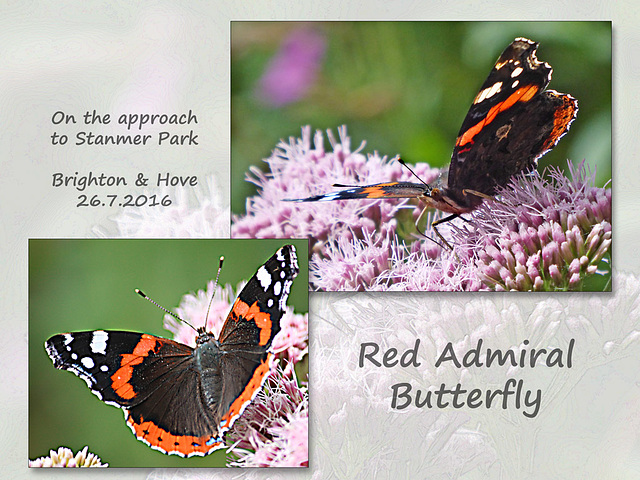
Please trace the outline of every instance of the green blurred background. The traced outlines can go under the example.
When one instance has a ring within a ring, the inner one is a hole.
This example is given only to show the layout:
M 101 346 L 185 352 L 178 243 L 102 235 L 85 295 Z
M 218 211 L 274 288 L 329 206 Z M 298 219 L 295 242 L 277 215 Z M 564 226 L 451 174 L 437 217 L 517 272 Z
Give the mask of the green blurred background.
M 249 279 L 256 271 L 280 246 L 290 243 L 296 245 L 301 272 L 294 282 L 288 303 L 298 313 L 308 313 L 308 297 L 307 240 L 29 240 L 29 459 L 35 459 L 62 445 L 77 451 L 86 445 L 112 467 L 207 467 L 224 466 L 226 458 L 223 449 L 203 458 L 197 457 L 185 459 L 156 452 L 136 439 L 126 424 L 121 410 L 104 404 L 93 395 L 82 380 L 69 372 L 54 369 L 44 347 L 45 340 L 54 334 L 72 331 L 102 329 L 139 331 L 170 338 L 172 334 L 163 328 L 163 312 L 137 295 L 133 289 L 139 288 L 156 301 L 170 310 L 176 307 L 184 294 L 205 288 L 208 281 L 215 279 L 220 255 L 225 255 L 225 263 L 220 278 L 220 284 L 237 285 L 240 281 Z
M 425 162 L 438 168 L 448 165 L 456 136 L 473 99 L 504 48 L 517 37 L 524 36 L 540 43 L 538 58 L 551 64 L 554 70 L 549 88 L 573 95 L 579 102 L 578 118 L 556 148 L 540 160 L 540 168 L 552 163 L 565 169 L 567 157 L 577 162 L 585 159 L 591 168 L 597 167 L 597 183 L 602 187 L 611 177 L 611 22 L 231 22 L 231 145 L 232 213 L 245 214 L 245 198 L 255 194 L 255 188 L 244 179 L 250 165 L 265 167 L 261 159 L 269 156 L 280 139 L 300 136 L 300 128 L 305 125 L 324 130 L 346 124 L 354 148 L 366 139 L 365 153 L 376 151 L 391 156 L 399 154 L 409 163 Z M 308 89 L 294 101 L 274 104 L 260 94 L 260 81 L 284 43 L 304 43 L 305 39 L 312 45 L 301 45 L 290 55 L 304 61 L 304 52 L 316 62 L 307 71 L 317 67 L 317 74 L 301 78 Z

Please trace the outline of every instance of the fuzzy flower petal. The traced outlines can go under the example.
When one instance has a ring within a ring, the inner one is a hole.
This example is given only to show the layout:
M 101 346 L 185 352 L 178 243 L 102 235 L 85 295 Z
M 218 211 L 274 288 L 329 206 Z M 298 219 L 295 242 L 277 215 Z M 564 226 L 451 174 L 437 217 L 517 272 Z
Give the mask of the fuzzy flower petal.
M 373 284 L 382 272 L 386 272 L 389 267 L 390 244 L 391 240 L 389 236 L 382 237 L 375 232 L 371 233 L 365 232 L 363 240 L 350 236 L 341 236 L 333 242 L 328 242 L 323 255 L 315 253 L 311 264 L 310 275 L 310 281 L 320 289 L 328 291 L 338 291 L 345 290 L 350 291 L 367 290 L 368 286 Z
M 377 233 L 365 234 L 363 239 L 344 236 L 327 241 L 323 254 L 314 253 L 310 262 L 310 280 L 317 289 L 327 291 L 477 291 L 483 286 L 476 274 L 477 269 L 473 262 L 457 259 L 454 253 L 447 251 L 443 252 L 431 241 L 417 241 L 408 245 L 392 235 L 381 236 Z M 440 256 L 433 252 L 439 252 Z
M 455 253 L 447 250 L 441 251 L 431 242 L 427 240 L 414 242 L 408 248 L 395 242 L 392 248 L 391 267 L 376 278 L 373 290 L 410 291 L 479 291 L 484 287 L 477 275 L 477 268 L 469 258 L 457 257 Z
M 108 464 L 103 464 L 98 456 L 92 453 L 88 453 L 88 446 L 86 446 L 80 451 L 74 455 L 73 451 L 66 447 L 60 447 L 57 451 L 51 450 L 48 457 L 41 457 L 35 460 L 29 460 L 29 467 L 108 467 Z
M 117 229 L 115 233 L 105 226 L 97 226 L 93 229 L 95 234 L 102 237 L 153 238 L 175 237 L 180 238 L 196 237 L 201 238 L 224 238 L 229 236 L 228 215 L 228 206 L 225 206 L 213 176 L 208 176 L 204 183 L 190 188 L 178 187 L 170 189 L 165 188 L 157 191 L 147 193 L 147 198 L 154 194 L 158 203 L 167 195 L 172 201 L 171 205 L 160 206 L 127 207 L 111 219 L 116 225 Z
M 308 467 L 308 388 L 299 386 L 296 377 L 285 377 L 280 369 L 276 369 L 268 379 L 265 388 L 259 393 L 256 401 L 249 405 L 227 436 L 234 445 L 231 451 L 235 459 L 229 466 L 258 467 Z
M 565 177 L 559 169 L 549 168 L 548 180 L 537 172 L 517 177 L 498 194 L 499 201 L 483 203 L 474 213 L 472 221 L 455 230 L 453 235 L 464 249 L 469 249 L 477 259 L 478 276 L 487 287 L 497 290 L 579 290 L 585 277 L 595 274 L 611 247 L 611 189 L 595 187 L 595 172 L 589 172 L 583 161 L 577 168 L 569 163 L 570 178 Z

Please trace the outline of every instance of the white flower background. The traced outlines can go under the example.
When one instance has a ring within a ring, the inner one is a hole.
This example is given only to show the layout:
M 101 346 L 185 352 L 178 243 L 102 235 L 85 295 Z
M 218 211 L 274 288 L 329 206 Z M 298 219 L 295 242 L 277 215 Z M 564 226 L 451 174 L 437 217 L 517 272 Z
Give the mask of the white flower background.
M 0 8 L 0 35 L 5 73 L 0 77 L 1 119 L 5 134 L 1 149 L 0 205 L 3 283 L 0 392 L 4 401 L 0 418 L 0 462 L 4 478 L 27 478 L 28 412 L 27 397 L 28 237 L 93 236 L 92 227 L 97 224 L 109 235 L 126 232 L 107 218 L 118 212 L 79 211 L 73 207 L 74 193 L 51 190 L 51 171 L 124 169 L 152 168 L 166 151 L 51 151 L 48 118 L 53 109 L 95 107 L 109 112 L 127 104 L 140 110 L 148 107 L 158 95 L 164 99 L 163 110 L 200 107 L 209 136 L 197 155 L 175 150 L 168 164 L 203 177 L 212 172 L 219 186 L 210 201 L 228 217 L 228 36 L 230 19 L 417 19 L 477 18 L 612 19 L 614 28 L 614 267 L 613 293 L 545 295 L 310 294 L 310 467 L 305 470 L 122 470 L 100 473 L 101 477 L 166 479 L 297 478 L 327 479 L 406 478 L 455 479 L 640 478 L 640 256 L 636 255 L 640 230 L 639 201 L 640 165 L 637 161 L 640 78 L 638 11 L 635 2 L 542 2 L 515 10 L 512 3 L 467 1 L 433 5 L 423 2 L 388 3 L 373 0 L 289 3 L 285 1 L 236 3 L 220 0 L 208 4 L 161 1 L 153 5 L 92 2 L 88 9 L 69 2 L 4 3 Z M 465 386 L 502 387 L 509 374 L 525 380 L 526 387 L 543 389 L 541 412 L 532 420 L 513 409 L 391 410 L 390 384 L 409 380 L 415 387 L 463 382 Z M 511 372 L 498 368 L 460 370 L 450 367 L 432 368 L 436 354 L 448 340 L 463 350 L 481 337 L 487 346 L 504 349 L 531 340 L 531 346 L 566 347 L 570 338 L 577 339 L 573 369 L 534 368 Z M 360 342 L 373 341 L 400 349 L 412 346 L 421 338 L 421 368 L 357 368 Z M 172 98 L 186 71 L 202 78 L 186 98 Z M 140 228 L 140 218 L 124 218 L 124 224 L 146 237 L 154 232 Z M 165 72 L 171 83 L 146 82 L 149 72 Z M 198 218 L 216 218 L 220 211 L 204 210 Z M 188 228 L 195 235 L 212 235 L 212 231 Z M 77 473 L 76 478 L 94 478 L 95 472 Z M 41 478 L 54 478 L 52 472 L 39 472 Z

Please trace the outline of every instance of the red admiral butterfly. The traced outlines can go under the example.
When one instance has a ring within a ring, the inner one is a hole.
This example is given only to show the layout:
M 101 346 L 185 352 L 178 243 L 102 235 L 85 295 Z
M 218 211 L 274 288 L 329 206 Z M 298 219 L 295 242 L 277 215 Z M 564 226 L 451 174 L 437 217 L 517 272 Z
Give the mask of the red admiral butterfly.
M 69 370 L 84 380 L 95 395 L 105 403 L 122 408 L 127 423 L 137 438 L 156 450 L 185 457 L 206 455 L 225 446 L 223 436 L 260 390 L 268 374 L 273 357 L 271 343 L 280 329 L 280 322 L 292 283 L 299 270 L 294 246 L 288 245 L 279 249 L 252 277 L 237 297 L 217 339 L 203 327 L 199 328 L 195 348 L 167 339 L 135 332 L 101 330 L 60 334 L 46 340 L 45 347 L 56 368 Z
M 353 187 L 346 190 L 294 200 L 300 202 L 339 200 L 343 199 L 418 198 L 426 203 L 426 208 L 435 208 L 451 215 L 432 223 L 439 237 L 443 240 L 436 227 L 478 207 L 484 199 L 494 197 L 498 187 L 505 186 L 515 174 L 535 170 L 538 159 L 555 146 L 576 117 L 578 108 L 576 99 L 569 95 L 545 89 L 551 79 L 552 68 L 548 63 L 539 61 L 535 55 L 539 44 L 525 38 L 516 38 L 501 55 L 474 100 L 463 122 L 453 150 L 446 186 L 435 186 L 406 182 L 392 182 Z

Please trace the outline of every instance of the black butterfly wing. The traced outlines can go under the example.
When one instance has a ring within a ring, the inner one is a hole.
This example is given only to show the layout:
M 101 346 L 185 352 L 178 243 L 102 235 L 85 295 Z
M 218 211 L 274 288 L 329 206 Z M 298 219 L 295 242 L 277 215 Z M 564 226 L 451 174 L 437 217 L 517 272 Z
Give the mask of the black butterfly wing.
M 222 328 L 219 338 L 220 345 L 222 350 L 234 350 L 239 347 L 260 348 L 266 350 L 270 346 L 273 339 L 280 330 L 280 319 L 285 310 L 287 300 L 293 280 L 299 272 L 295 247 L 291 245 L 286 245 L 281 248 L 260 267 L 247 283 L 238 296 Z
M 71 371 L 85 381 L 93 393 L 103 401 L 121 407 L 130 407 L 145 399 L 153 389 L 159 387 L 168 373 L 183 363 L 192 361 L 193 349 L 185 345 L 165 339 L 135 332 L 98 330 L 94 331 L 76 332 L 56 335 L 47 340 L 45 347 L 56 368 Z
M 238 296 L 223 326 L 219 339 L 222 382 L 220 389 L 218 410 L 221 431 L 226 431 L 258 392 L 267 376 L 273 356 L 270 350 L 273 339 L 280 330 L 280 320 L 285 310 L 287 300 L 293 280 L 299 272 L 295 248 L 291 245 L 286 245 L 278 250 L 250 279 Z M 213 389 L 215 380 L 211 380 L 210 385 Z
M 462 189 L 473 190 L 492 197 L 498 187 L 506 185 L 514 174 L 535 169 L 537 159 L 553 147 L 566 132 L 577 113 L 577 102 L 573 97 L 550 90 L 544 91 L 551 78 L 552 69 L 550 65 L 537 59 L 535 55 L 538 44 L 520 37 L 509 45 L 500 57 L 476 97 L 463 123 L 456 141 L 449 170 L 447 193 L 459 203 L 472 207 L 482 202 L 482 197 L 463 194 Z
M 167 453 L 188 456 L 208 453 L 218 437 L 216 424 L 202 403 L 200 372 L 194 366 L 194 349 L 171 340 L 134 332 L 112 331 L 89 331 L 56 335 L 47 340 L 45 347 L 56 368 L 69 370 L 84 380 L 95 395 L 106 403 L 123 408 L 128 425 L 139 439 L 156 449 Z

